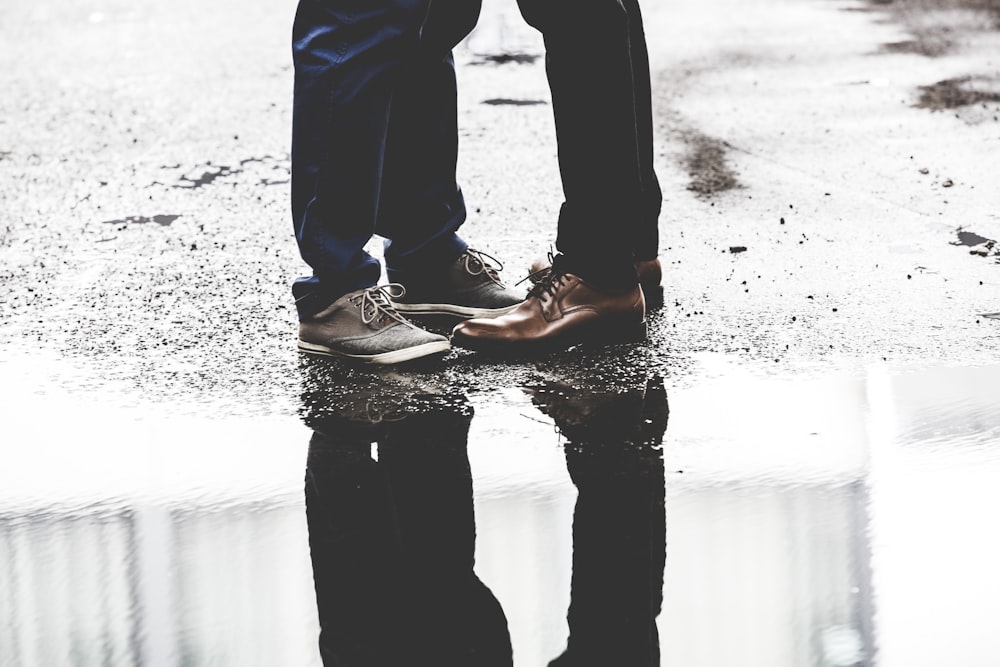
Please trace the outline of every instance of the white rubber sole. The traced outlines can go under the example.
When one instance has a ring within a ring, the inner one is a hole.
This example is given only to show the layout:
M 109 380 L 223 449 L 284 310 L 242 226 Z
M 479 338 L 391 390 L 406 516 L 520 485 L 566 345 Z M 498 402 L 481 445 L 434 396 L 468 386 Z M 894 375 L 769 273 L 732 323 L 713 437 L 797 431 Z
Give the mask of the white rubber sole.
M 469 318 L 491 318 L 500 316 L 516 308 L 519 304 L 493 309 L 469 307 L 451 304 L 431 303 L 404 303 L 393 300 L 392 305 L 398 312 L 408 315 L 448 315 Z
M 353 355 L 338 351 L 325 346 L 306 342 L 299 339 L 298 344 L 298 349 L 306 353 L 324 356 L 350 359 L 363 363 L 383 365 L 396 364 L 424 357 L 447 352 L 451 349 L 450 343 L 446 341 L 438 341 L 378 354 L 370 355 Z

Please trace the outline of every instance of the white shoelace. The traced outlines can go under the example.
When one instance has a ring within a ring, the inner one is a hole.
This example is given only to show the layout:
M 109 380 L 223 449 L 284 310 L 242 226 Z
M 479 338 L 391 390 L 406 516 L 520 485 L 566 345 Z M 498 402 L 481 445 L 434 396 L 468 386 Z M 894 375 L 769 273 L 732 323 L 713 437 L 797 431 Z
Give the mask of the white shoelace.
M 388 317 L 401 323 L 411 325 L 395 309 L 391 303 L 391 299 L 401 299 L 405 294 L 405 287 L 398 283 L 389 283 L 384 285 L 375 286 L 364 290 L 360 296 L 361 319 L 364 324 L 370 324 L 377 319 L 382 322 Z

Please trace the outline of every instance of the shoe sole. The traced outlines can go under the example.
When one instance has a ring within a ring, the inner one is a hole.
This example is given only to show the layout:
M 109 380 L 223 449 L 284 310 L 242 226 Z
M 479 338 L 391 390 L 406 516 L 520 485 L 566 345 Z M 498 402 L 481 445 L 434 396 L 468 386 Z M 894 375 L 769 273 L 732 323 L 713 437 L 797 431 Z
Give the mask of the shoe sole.
M 447 315 L 465 318 L 491 318 L 500 316 L 516 308 L 519 304 L 493 309 L 481 308 L 439 303 L 404 303 L 393 300 L 392 305 L 398 312 L 408 315 Z
M 322 356 L 344 358 L 364 363 L 382 365 L 396 364 L 432 355 L 446 353 L 452 348 L 448 341 L 431 342 L 411 347 L 373 355 L 354 355 L 346 353 L 324 346 L 304 341 L 299 338 L 298 349 L 302 352 Z
M 500 355 L 523 354 L 530 354 L 563 350 L 576 345 L 585 344 L 601 345 L 644 342 L 647 337 L 647 325 L 644 319 L 641 323 L 624 324 L 608 324 L 596 325 L 578 333 L 550 339 L 512 342 L 484 339 L 467 338 L 460 335 L 453 335 L 451 341 L 454 346 L 470 350 Z

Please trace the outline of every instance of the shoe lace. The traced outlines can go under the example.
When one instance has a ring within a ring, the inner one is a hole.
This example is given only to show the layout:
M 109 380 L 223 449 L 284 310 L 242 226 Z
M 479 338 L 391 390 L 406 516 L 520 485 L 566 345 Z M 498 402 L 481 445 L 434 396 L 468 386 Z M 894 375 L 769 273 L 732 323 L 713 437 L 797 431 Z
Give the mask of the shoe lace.
M 403 285 L 396 283 L 388 283 L 388 284 L 372 287 L 363 291 L 353 302 L 360 304 L 362 322 L 369 325 L 377 319 L 383 324 L 387 317 L 404 324 L 409 324 L 396 310 L 390 300 L 404 297 L 406 291 Z
M 554 297 L 559 288 L 564 284 L 566 273 L 557 266 L 551 253 L 550 252 L 549 257 L 551 266 L 537 272 L 528 277 L 535 276 L 539 278 L 530 289 L 528 293 L 529 298 L 534 296 L 544 302 L 549 298 Z
M 502 263 L 496 258 L 484 252 L 470 248 L 469 247 L 464 255 L 464 267 L 467 273 L 473 276 L 485 275 L 492 281 L 498 285 L 502 285 L 498 274 L 503 268 Z
M 536 271 L 529 273 L 526 277 L 514 284 L 518 286 L 527 281 L 531 281 L 532 285 L 536 285 L 546 279 L 551 274 L 553 265 L 555 261 L 555 255 L 550 248 L 547 254 L 548 265 L 543 267 Z

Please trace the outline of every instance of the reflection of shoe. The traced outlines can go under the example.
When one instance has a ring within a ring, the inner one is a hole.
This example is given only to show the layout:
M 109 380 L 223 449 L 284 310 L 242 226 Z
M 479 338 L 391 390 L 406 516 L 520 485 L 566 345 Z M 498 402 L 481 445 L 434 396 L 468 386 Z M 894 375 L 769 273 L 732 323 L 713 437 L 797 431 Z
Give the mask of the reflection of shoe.
M 406 286 L 405 296 L 393 297 L 393 304 L 399 312 L 408 314 L 431 315 L 449 315 L 463 317 L 492 317 L 508 312 L 524 300 L 524 292 L 510 288 L 500 281 L 498 272 L 503 268 L 496 259 L 484 253 L 469 248 L 440 275 L 431 279 L 424 276 L 412 279 L 403 271 L 388 270 L 392 279 Z
M 389 285 L 362 289 L 346 294 L 320 313 L 300 323 L 298 347 L 302 351 L 314 354 L 343 357 L 374 364 L 393 364 L 447 351 L 451 348 L 446 338 L 423 330 L 410 323 L 397 313 L 389 299 L 405 292 L 400 285 Z
M 435 375 L 413 375 L 386 369 L 361 368 L 357 365 L 305 356 L 301 359 L 302 382 L 300 416 L 309 427 L 332 437 L 382 434 L 387 427 L 407 420 L 415 415 L 427 413 L 451 413 L 464 415 L 471 410 L 465 395 L 435 381 Z
M 655 375 L 647 379 L 644 384 L 602 389 L 598 381 L 584 386 L 552 381 L 525 388 L 533 403 L 544 413 L 550 416 L 565 435 L 576 440 L 607 440 L 633 429 L 644 443 L 657 445 L 662 441 L 669 415 L 667 397 L 662 378 Z
M 650 260 L 636 260 L 634 264 L 648 307 L 654 304 L 658 305 L 662 303 L 662 278 L 663 274 L 661 261 L 657 257 Z M 546 258 L 538 258 L 530 265 L 528 280 L 535 284 L 541 282 L 551 272 L 552 264 L 552 256 L 550 255 Z
M 495 319 L 472 319 L 459 324 L 453 329 L 452 340 L 454 345 L 476 350 L 508 351 L 538 349 L 553 349 L 587 341 L 618 342 L 643 340 L 646 333 L 644 296 L 638 285 L 621 292 L 605 292 L 597 290 L 577 276 L 560 270 L 557 264 L 544 279 L 532 288 L 527 299 L 510 312 Z
M 526 388 L 534 404 L 544 413 L 550 416 L 564 436 L 575 442 L 618 442 L 634 439 L 642 420 L 643 400 L 643 390 L 634 388 L 618 391 L 610 391 L 593 388 L 575 387 L 562 382 L 548 382 L 538 386 Z

